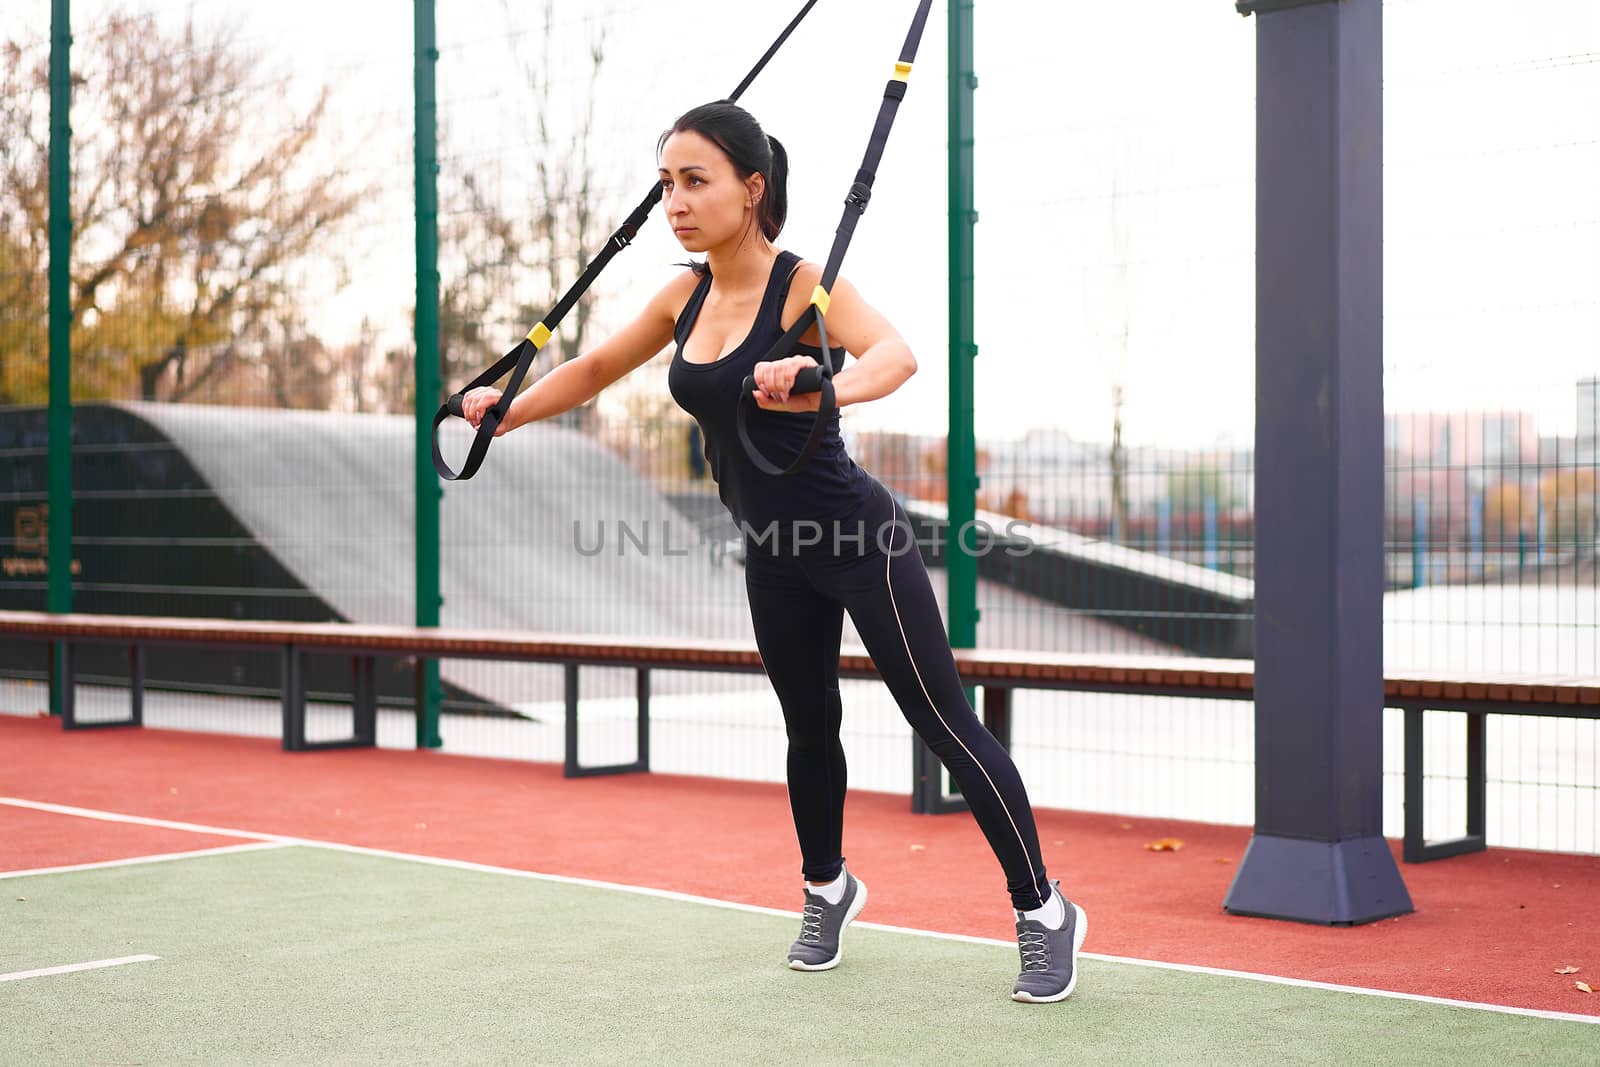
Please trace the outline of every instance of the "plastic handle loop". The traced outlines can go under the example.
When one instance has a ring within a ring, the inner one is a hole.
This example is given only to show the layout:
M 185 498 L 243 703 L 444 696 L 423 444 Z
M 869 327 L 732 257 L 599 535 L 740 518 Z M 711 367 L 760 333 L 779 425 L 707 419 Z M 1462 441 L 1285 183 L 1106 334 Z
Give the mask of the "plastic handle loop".
M 791 475 L 804 468 L 818 449 L 837 411 L 834 387 L 832 382 L 833 364 L 824 317 L 813 303 L 785 333 L 767 354 L 766 361 L 784 358 L 792 351 L 792 347 L 814 322 L 818 331 L 821 360 L 819 367 L 804 368 L 797 376 L 790 394 L 821 393 L 821 399 L 808 436 L 800 450 L 787 466 L 780 466 L 762 453 L 748 433 L 748 413 L 756 406 L 753 395 L 757 388 L 753 376 L 746 376 L 736 412 L 736 431 L 747 456 L 756 468 L 769 476 L 780 477 Z
M 449 396 L 436 412 L 432 424 L 432 461 L 436 472 L 443 481 L 465 480 L 472 477 L 481 466 L 497 430 L 519 389 L 537 350 L 529 340 L 525 339 L 460 391 Z M 512 375 L 500 400 L 488 409 L 479 425 L 467 458 L 459 470 L 453 470 L 443 456 L 440 447 L 439 428 L 448 417 L 462 418 L 465 392 L 491 384 L 508 373 Z

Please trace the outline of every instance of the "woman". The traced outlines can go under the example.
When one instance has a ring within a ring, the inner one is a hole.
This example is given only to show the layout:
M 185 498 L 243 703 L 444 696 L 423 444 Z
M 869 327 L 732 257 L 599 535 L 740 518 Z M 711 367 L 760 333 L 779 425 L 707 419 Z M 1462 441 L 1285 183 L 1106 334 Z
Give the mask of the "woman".
M 795 456 L 813 424 L 819 394 L 792 395 L 797 372 L 816 363 L 814 346 L 780 360 L 759 361 L 806 308 L 822 269 L 774 246 L 785 219 L 787 160 L 782 146 L 737 105 L 720 101 L 693 109 L 680 118 L 657 144 L 665 214 L 683 248 L 706 257 L 668 283 L 633 322 L 586 354 L 556 367 L 513 401 L 498 433 L 577 407 L 675 341 L 668 388 L 704 431 L 705 450 L 722 498 L 745 533 L 747 595 L 761 658 L 780 701 L 789 741 L 787 772 L 792 811 L 803 859 L 803 923 L 787 959 L 796 970 L 827 970 L 839 964 L 842 931 L 866 903 L 866 887 L 845 868 L 841 845 L 846 778 L 837 672 L 843 612 L 847 611 L 906 718 L 952 772 L 1007 876 L 1023 967 L 1011 995 L 1021 1002 L 1064 1000 L 1073 989 L 1086 918 L 1046 877 L 1029 800 L 1012 760 L 976 717 L 964 694 L 929 581 L 904 515 L 888 491 L 847 456 L 834 415 L 823 444 L 803 471 L 786 478 L 768 477 L 749 462 L 736 436 L 734 418 L 744 376 L 752 374 L 758 386 L 750 432 L 760 450 L 773 458 Z M 841 277 L 832 290 L 827 322 L 830 339 L 857 358 L 833 378 L 839 408 L 886 396 L 915 372 L 915 358 L 894 328 Z M 485 387 L 466 394 L 462 410 L 475 428 L 501 393 Z

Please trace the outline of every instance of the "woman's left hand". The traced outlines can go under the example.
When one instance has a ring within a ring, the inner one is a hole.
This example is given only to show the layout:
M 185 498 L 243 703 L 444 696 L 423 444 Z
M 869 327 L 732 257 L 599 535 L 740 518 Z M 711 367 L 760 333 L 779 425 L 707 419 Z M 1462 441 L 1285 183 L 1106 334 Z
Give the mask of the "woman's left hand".
M 758 387 L 753 396 L 761 410 L 803 412 L 819 410 L 820 392 L 790 396 L 796 377 L 802 369 L 818 366 L 816 360 L 808 356 L 795 355 L 782 360 L 756 363 L 753 374 Z

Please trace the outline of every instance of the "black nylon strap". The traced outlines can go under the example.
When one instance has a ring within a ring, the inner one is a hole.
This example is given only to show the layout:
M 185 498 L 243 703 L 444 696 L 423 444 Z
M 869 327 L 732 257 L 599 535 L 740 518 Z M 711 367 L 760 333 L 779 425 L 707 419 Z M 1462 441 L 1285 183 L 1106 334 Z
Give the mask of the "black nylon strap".
M 736 430 L 750 460 L 760 471 L 773 476 L 787 476 L 803 468 L 811 459 L 822 439 L 826 425 L 837 411 L 831 379 L 835 369 L 824 323 L 825 313 L 813 302 L 766 355 L 765 362 L 784 358 L 813 321 L 819 330 L 821 357 L 815 376 L 802 371 L 791 390 L 791 396 L 820 391 L 821 396 L 814 426 L 800 452 L 785 466 L 780 466 L 761 453 L 747 433 L 748 409 L 756 407 L 753 397 L 756 387 L 752 376 L 743 381 L 736 416 Z M 873 182 L 908 82 L 895 77 L 888 82 L 863 160 L 846 198 L 844 210 L 819 283 L 823 292 L 831 292 L 858 222 L 870 200 Z M 897 62 L 908 65 L 913 62 L 930 12 L 932 0 L 920 0 Z
M 497 429 L 520 388 L 540 348 L 526 337 L 494 364 L 448 398 L 437 411 L 432 424 L 432 460 L 437 474 L 446 481 L 471 479 L 481 465 Z M 509 371 L 512 375 L 499 401 L 486 412 L 461 471 L 453 471 L 440 452 L 439 427 L 448 416 L 461 417 L 463 396 L 472 389 L 493 384 Z M 616 254 L 629 245 L 663 194 L 658 181 L 577 279 L 540 322 L 551 334 Z M 727 99 L 735 102 L 754 81 L 818 1 L 807 0 Z

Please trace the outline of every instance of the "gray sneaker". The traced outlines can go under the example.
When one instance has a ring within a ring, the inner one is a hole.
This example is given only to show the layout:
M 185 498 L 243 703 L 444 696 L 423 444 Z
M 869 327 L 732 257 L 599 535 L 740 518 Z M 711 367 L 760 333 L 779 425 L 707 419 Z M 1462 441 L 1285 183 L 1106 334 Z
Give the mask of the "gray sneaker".
M 1019 919 L 1016 928 L 1022 967 L 1012 993 L 1012 1000 L 1031 1003 L 1051 1003 L 1066 999 L 1073 991 L 1077 978 L 1077 957 L 1087 931 L 1087 918 L 1083 909 L 1062 896 L 1067 911 L 1065 922 L 1059 930 L 1052 929 L 1037 921 Z M 1051 881 L 1052 892 L 1060 893 L 1059 884 Z
M 801 936 L 790 946 L 787 963 L 792 970 L 819 971 L 834 968 L 840 961 L 843 929 L 859 914 L 867 900 L 867 887 L 847 871 L 845 891 L 838 904 L 831 904 L 820 894 L 805 889 Z

